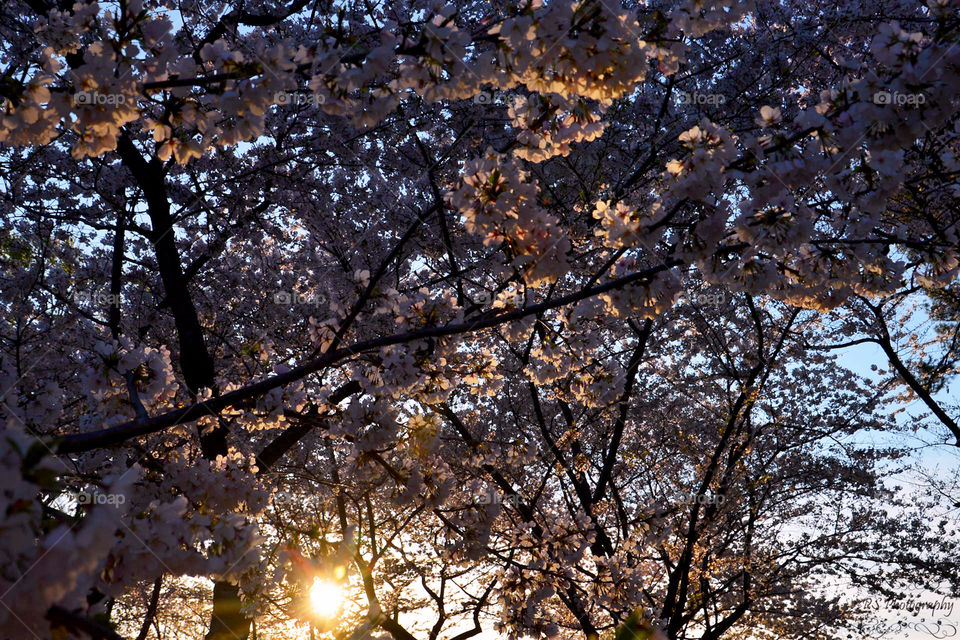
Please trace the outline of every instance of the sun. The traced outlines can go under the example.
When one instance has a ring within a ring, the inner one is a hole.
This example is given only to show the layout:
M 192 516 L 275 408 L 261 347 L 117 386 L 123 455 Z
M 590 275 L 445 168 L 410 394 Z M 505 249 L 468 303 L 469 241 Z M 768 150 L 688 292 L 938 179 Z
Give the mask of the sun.
M 309 590 L 309 598 L 311 610 L 317 617 L 329 620 L 337 616 L 340 611 L 343 600 L 343 594 L 340 587 L 329 582 L 324 581 L 319 578 L 315 578 L 313 583 Z

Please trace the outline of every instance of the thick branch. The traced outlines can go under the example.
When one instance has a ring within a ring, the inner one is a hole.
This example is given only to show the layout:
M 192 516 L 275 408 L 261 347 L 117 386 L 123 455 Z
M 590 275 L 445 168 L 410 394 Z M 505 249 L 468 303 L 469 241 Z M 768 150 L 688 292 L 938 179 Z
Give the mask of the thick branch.
M 45 617 L 54 625 L 81 632 L 89 636 L 93 640 L 125 640 L 124 638 L 109 628 L 104 627 L 84 616 L 70 611 L 60 606 L 53 606 L 47 612 Z
M 294 446 L 308 433 L 313 429 L 313 425 L 306 421 L 302 421 L 287 428 L 269 443 L 257 457 L 258 473 L 263 473 L 267 471 L 288 451 Z M 350 396 L 361 391 L 361 385 L 356 381 L 351 381 L 333 392 L 328 400 L 329 404 L 336 404 Z
M 877 342 L 883 350 L 891 364 L 903 380 L 909 387 L 924 403 L 943 425 L 948 428 L 957 441 L 956 446 L 960 447 L 960 426 L 939 404 L 932 396 L 926 387 L 917 379 L 899 356 L 892 344 L 887 325 L 880 306 L 867 303 L 868 308 L 872 311 L 877 319 L 878 331 Z
M 215 415 L 223 410 L 264 394 L 275 388 L 291 383 L 360 353 L 388 346 L 432 338 L 451 336 L 486 329 L 580 301 L 593 296 L 650 278 L 656 274 L 681 264 L 679 260 L 672 259 L 662 264 L 609 281 L 603 284 L 520 309 L 495 315 L 489 315 L 465 322 L 401 333 L 356 343 L 317 358 L 284 373 L 275 375 L 237 390 L 186 407 L 161 414 L 146 420 L 135 420 L 94 432 L 74 434 L 62 438 L 55 450 L 59 453 L 78 453 L 99 448 L 119 445 L 132 438 L 158 432 L 175 425 L 207 415 Z

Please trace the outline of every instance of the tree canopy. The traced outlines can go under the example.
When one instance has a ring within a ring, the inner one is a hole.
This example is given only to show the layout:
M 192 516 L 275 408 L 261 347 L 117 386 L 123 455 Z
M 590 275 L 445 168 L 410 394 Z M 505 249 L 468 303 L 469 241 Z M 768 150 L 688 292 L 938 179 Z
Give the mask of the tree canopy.
M 949 396 L 960 359 L 960 0 L 648 0 L 425 1 L 11 0 L 0 11 L 0 639 L 118 638 L 467 640 L 471 637 L 702 640 L 880 637 L 891 623 L 868 605 L 916 592 L 958 594 L 960 406 Z M 873 372 L 853 365 L 865 348 L 884 360 Z M 932 449 L 947 462 L 929 474 L 917 456 Z

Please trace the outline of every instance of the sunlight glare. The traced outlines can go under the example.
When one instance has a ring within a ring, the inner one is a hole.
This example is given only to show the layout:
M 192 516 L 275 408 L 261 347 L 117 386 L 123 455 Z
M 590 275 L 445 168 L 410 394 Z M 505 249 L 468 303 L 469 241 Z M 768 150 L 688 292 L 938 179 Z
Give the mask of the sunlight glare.
M 326 619 L 334 618 L 339 612 L 343 599 L 343 595 L 340 587 L 334 584 L 324 581 L 316 577 L 309 591 L 309 596 L 311 608 L 315 615 L 321 618 Z

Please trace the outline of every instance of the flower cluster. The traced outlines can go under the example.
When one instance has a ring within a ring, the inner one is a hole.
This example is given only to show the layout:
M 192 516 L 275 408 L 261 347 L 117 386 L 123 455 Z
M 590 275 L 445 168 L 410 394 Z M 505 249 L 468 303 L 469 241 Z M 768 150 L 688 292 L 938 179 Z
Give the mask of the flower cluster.
M 19 603 L 15 612 L 5 606 L 0 613 L 0 633 L 5 637 L 21 637 L 25 627 L 39 637 L 46 637 L 50 626 L 44 621 L 47 610 L 54 605 L 72 608 L 86 606 L 86 596 L 106 565 L 124 507 L 122 499 L 88 506 L 82 519 L 73 520 L 66 514 L 57 514 L 53 523 L 44 512 L 42 493 L 57 493 L 61 475 L 71 470 L 62 462 L 48 455 L 49 445 L 12 428 L 5 428 L 0 433 L 0 501 L 0 529 L 4 542 L 0 557 L 0 589 Z M 115 496 L 128 494 L 137 475 L 135 469 L 122 475 L 105 478 L 101 483 L 105 491 Z
M 526 100 L 517 98 L 509 108 L 508 113 L 512 125 L 518 129 L 516 147 L 512 150 L 515 156 L 533 162 L 542 162 L 557 155 L 565 156 L 569 154 L 573 143 L 593 141 L 602 135 L 604 126 L 601 115 L 592 111 L 581 97 L 574 100 L 565 98 L 558 94 L 534 95 Z
M 124 335 L 118 340 L 100 341 L 94 347 L 94 356 L 84 374 L 84 385 L 94 408 L 110 408 L 111 413 L 122 412 L 118 417 L 139 415 L 143 411 L 162 408 L 173 401 L 180 389 L 171 364 L 169 351 L 163 346 L 156 348 L 134 344 Z
M 635 316 L 652 318 L 673 306 L 674 301 L 681 288 L 681 279 L 675 268 L 656 272 L 648 279 L 636 284 L 630 284 L 612 291 L 600 294 L 599 298 L 605 303 L 607 311 L 617 317 L 626 317 Z M 636 258 L 626 257 L 619 260 L 611 269 L 611 273 L 615 278 L 642 270 Z
M 146 479 L 155 481 L 138 484 L 131 497 L 133 515 L 118 532 L 118 542 L 110 549 L 110 562 L 103 578 L 105 588 L 116 593 L 137 580 L 151 579 L 160 574 L 238 576 L 260 560 L 257 551 L 259 537 L 256 519 L 266 506 L 272 492 L 257 477 L 254 459 L 235 451 L 212 460 L 198 460 L 185 452 L 173 451 L 165 461 L 163 477 L 155 478 L 148 474 Z
M 524 279 L 531 284 L 556 280 L 566 268 L 566 256 L 571 244 L 563 233 L 556 218 L 539 205 L 539 195 L 536 182 L 529 179 L 529 175 L 508 158 L 490 151 L 484 157 L 469 162 L 460 187 L 450 195 L 450 200 L 454 207 L 462 213 L 467 231 L 484 237 L 484 244 L 495 246 L 504 245 L 506 251 L 513 259 L 513 265 L 523 271 Z

